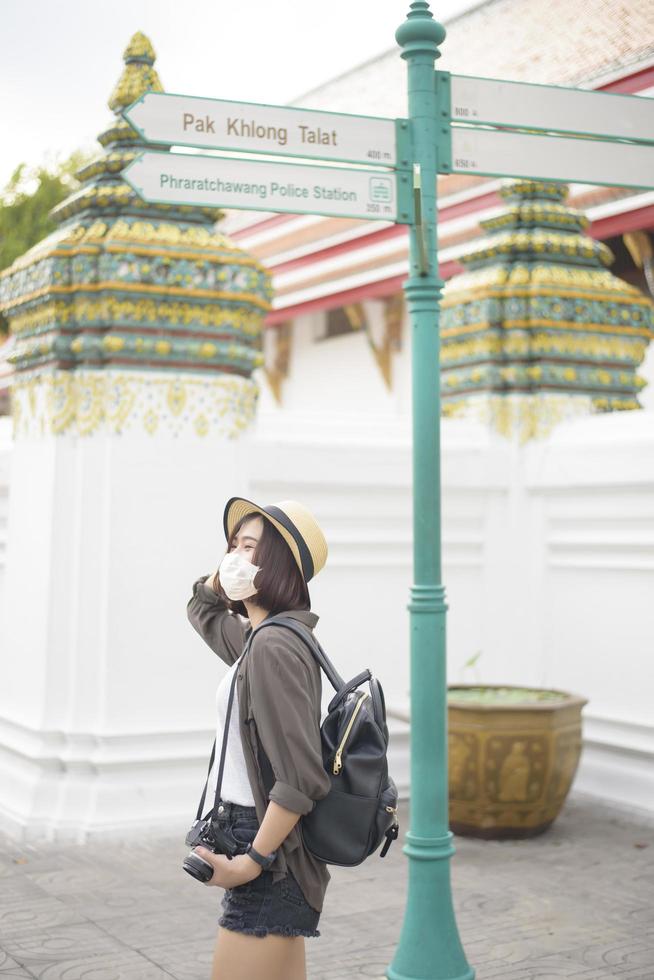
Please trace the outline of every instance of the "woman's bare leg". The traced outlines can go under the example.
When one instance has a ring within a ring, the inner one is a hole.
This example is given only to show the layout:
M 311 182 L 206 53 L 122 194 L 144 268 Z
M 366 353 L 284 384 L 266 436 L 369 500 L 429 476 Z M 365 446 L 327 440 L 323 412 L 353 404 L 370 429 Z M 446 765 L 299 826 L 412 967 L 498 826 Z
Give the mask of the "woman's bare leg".
M 211 980 L 306 980 L 306 970 L 304 936 L 286 937 L 274 934 L 270 934 L 265 937 L 259 937 L 221 928 L 219 928 L 215 947 Z

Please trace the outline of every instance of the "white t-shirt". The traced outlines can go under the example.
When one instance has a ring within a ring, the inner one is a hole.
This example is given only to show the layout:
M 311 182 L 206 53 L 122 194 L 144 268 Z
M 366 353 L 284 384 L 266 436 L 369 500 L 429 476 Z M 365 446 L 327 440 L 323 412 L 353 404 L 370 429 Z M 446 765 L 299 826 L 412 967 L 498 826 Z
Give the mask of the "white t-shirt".
M 242 745 L 239 723 L 238 686 L 237 680 L 233 700 L 221 790 L 221 799 L 246 806 L 254 806 L 255 804 L 250 785 Z M 220 761 L 224 728 L 233 673 L 239 668 L 240 660 L 232 665 L 218 685 L 216 692 L 217 723 L 216 728 L 216 747 L 214 761 L 209 778 L 204 808 L 206 813 L 213 807 L 215 794 L 217 774 Z

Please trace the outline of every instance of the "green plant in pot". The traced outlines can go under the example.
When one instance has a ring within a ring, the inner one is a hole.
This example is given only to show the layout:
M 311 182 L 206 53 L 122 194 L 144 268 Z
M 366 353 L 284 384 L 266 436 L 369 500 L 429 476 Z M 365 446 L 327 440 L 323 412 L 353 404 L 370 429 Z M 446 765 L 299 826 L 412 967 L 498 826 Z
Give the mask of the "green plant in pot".
M 582 736 L 581 710 L 588 700 L 570 693 L 553 689 L 463 683 L 448 685 L 448 731 L 449 809 L 450 827 L 455 834 L 493 839 L 530 837 L 546 831 L 560 812 L 576 772 L 581 752 Z M 478 658 L 478 654 L 465 664 L 472 667 Z

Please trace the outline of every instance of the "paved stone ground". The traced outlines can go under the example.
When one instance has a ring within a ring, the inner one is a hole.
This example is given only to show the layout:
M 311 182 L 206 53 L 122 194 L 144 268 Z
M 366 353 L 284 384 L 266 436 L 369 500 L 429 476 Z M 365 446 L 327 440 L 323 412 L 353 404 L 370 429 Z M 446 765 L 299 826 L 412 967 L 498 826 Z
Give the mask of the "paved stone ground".
M 469 962 L 477 969 L 477 980 L 654 980 L 654 822 L 645 822 L 573 793 L 553 827 L 542 837 L 520 842 L 488 842 L 456 838 L 457 853 L 452 864 L 454 898 L 459 929 Z M 41 980 L 208 980 L 221 890 L 202 887 L 181 871 L 180 862 L 187 850 L 177 837 L 160 838 L 145 845 L 135 840 L 88 845 L 18 845 L 0 836 L 0 980 L 37 977 Z M 383 861 L 374 856 L 358 869 L 333 869 L 321 925 L 322 938 L 307 940 L 309 980 L 346 980 L 351 977 L 382 978 L 399 936 L 406 890 L 406 858 L 397 842 Z M 403 830 L 407 825 L 407 804 L 400 809 Z

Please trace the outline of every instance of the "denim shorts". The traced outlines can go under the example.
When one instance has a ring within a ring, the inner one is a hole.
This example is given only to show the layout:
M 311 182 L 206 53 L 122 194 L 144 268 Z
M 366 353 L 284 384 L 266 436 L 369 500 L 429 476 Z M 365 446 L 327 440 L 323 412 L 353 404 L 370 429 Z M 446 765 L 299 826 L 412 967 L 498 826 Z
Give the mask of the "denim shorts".
M 321 935 L 317 928 L 320 913 L 308 904 L 297 881 L 289 869 L 287 876 L 273 884 L 273 873 L 269 870 L 262 870 L 258 876 L 242 885 L 226 890 L 222 899 L 223 912 L 219 920 L 219 925 L 227 929 L 263 938 L 270 933 L 292 937 L 296 936 L 317 937 Z M 215 814 L 215 819 L 230 829 L 236 840 L 242 843 L 253 842 L 259 827 L 255 808 L 221 801 L 224 810 Z

